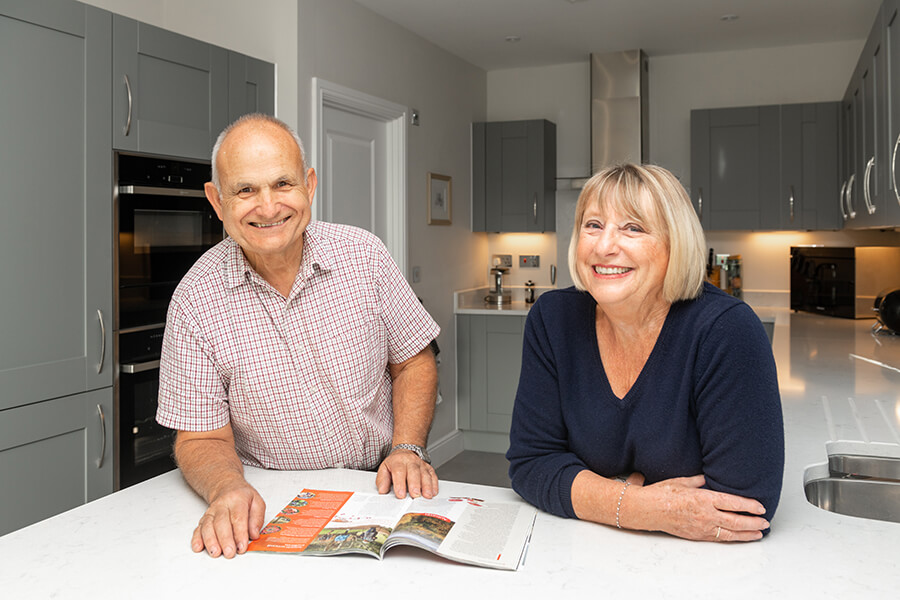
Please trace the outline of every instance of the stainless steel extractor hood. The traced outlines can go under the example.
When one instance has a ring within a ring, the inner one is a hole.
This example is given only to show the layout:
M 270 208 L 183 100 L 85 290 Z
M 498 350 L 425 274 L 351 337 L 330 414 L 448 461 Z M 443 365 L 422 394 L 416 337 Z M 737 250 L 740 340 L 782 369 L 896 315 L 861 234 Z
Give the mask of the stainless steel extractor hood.
M 633 50 L 591 55 L 591 174 L 611 164 L 626 162 L 647 163 L 649 154 L 648 97 L 648 58 L 642 50 Z

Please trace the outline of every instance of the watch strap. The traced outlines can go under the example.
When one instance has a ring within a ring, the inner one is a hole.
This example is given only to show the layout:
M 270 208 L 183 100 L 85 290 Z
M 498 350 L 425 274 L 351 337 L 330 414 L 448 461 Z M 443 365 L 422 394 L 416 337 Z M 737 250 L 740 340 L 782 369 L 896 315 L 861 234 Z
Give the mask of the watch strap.
M 429 464 L 431 463 L 430 457 L 425 449 L 421 446 L 415 444 L 403 443 L 392 446 L 391 453 L 398 449 L 402 449 L 409 450 L 415 453 L 420 459 Z

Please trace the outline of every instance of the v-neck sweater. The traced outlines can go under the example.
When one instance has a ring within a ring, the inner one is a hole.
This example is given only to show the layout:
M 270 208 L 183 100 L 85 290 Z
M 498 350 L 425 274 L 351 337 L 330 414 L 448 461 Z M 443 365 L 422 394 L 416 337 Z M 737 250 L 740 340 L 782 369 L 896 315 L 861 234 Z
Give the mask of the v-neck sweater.
M 747 304 L 706 283 L 698 299 L 673 303 L 645 365 L 630 390 L 620 399 L 613 393 L 600 356 L 595 326 L 596 302 L 588 293 L 571 288 L 543 293 L 530 311 L 526 322 L 521 373 L 513 413 L 508 458 L 513 489 L 532 504 L 555 515 L 575 518 L 571 496 L 572 481 L 585 468 L 606 478 L 642 472 L 646 485 L 668 479 L 704 474 L 707 488 L 756 499 L 765 506 L 767 520 L 774 516 L 781 492 L 784 461 L 783 420 L 774 359 L 764 327 Z

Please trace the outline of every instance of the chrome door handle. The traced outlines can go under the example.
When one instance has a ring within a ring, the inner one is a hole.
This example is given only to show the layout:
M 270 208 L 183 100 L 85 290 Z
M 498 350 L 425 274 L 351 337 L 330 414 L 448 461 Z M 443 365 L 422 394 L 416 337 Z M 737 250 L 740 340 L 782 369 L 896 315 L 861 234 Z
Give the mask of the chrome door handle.
M 852 202 L 852 191 L 855 180 L 855 173 L 851 175 L 848 184 L 846 194 L 846 202 L 848 211 L 848 215 L 849 219 L 853 219 L 856 217 L 856 213 L 853 209 Z
M 897 187 L 896 168 L 896 162 L 898 150 L 898 147 L 900 147 L 900 135 L 898 135 L 893 151 L 892 156 L 891 174 L 893 187 L 898 204 L 900 204 L 900 192 Z
M 100 360 L 97 368 L 97 373 L 100 374 L 103 368 L 105 360 L 106 334 L 105 330 L 105 326 L 102 314 L 102 310 L 98 309 L 97 312 L 98 317 L 100 326 L 101 338 Z
M 134 374 L 159 368 L 160 364 L 160 360 L 156 360 L 139 363 L 120 364 L 120 372 L 128 374 Z
M 129 136 L 132 119 L 133 100 L 131 88 L 129 78 L 127 74 L 124 75 L 124 81 L 126 88 L 128 105 L 127 112 L 127 118 L 126 122 L 124 126 L 124 134 L 127 138 L 128 134 Z
M 876 207 L 871 203 L 870 188 L 870 176 L 874 163 L 875 159 L 873 155 L 867 163 L 864 178 L 864 197 L 867 209 L 867 211 L 870 215 L 875 213 Z
M 843 220 L 846 221 L 848 216 L 844 208 L 845 198 L 845 193 L 847 185 L 847 181 L 843 181 L 839 196 L 839 205 L 840 211 L 842 215 Z
M 533 196 L 534 200 L 533 201 L 533 210 L 534 222 L 537 223 L 537 208 L 538 202 L 537 195 L 536 191 Z
M 790 221 L 793 222 L 794 218 L 794 206 L 795 202 L 794 193 L 794 186 L 790 184 L 789 189 L 790 192 L 789 199 Z
M 97 408 L 101 429 L 101 443 L 100 456 L 96 461 L 97 469 L 102 468 L 105 460 L 106 442 L 106 433 L 105 416 L 101 404 L 97 404 Z
M 702 187 L 699 187 L 698 190 L 698 217 L 701 221 L 702 219 L 703 208 Z

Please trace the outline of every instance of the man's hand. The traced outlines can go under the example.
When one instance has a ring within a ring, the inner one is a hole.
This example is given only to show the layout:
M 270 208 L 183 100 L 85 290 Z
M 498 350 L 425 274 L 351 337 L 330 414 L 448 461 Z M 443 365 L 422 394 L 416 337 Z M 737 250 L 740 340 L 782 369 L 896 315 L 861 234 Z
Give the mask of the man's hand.
M 393 487 L 396 498 L 404 498 L 408 494 L 414 498 L 421 496 L 431 498 L 438 494 L 438 477 L 433 467 L 418 457 L 418 455 L 410 450 L 398 449 L 388 455 L 379 467 L 376 478 L 377 491 L 381 494 L 387 494 Z
M 205 548 L 210 556 L 217 558 L 220 554 L 232 559 L 236 554 L 243 554 L 246 550 L 250 540 L 256 540 L 264 523 L 265 511 L 265 502 L 257 491 L 245 481 L 241 480 L 233 483 L 216 494 L 193 533 L 191 547 L 194 552 L 200 552 Z
M 176 460 L 187 482 L 210 505 L 192 534 L 191 547 L 197 553 L 205 548 L 210 556 L 231 558 L 246 551 L 249 540 L 257 539 L 264 524 L 265 503 L 260 495 L 244 478 L 242 465 L 236 453 L 232 428 L 229 423 L 222 428 L 206 432 L 177 431 L 174 449 Z

